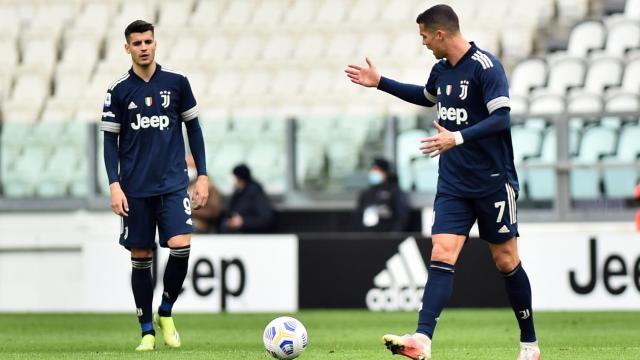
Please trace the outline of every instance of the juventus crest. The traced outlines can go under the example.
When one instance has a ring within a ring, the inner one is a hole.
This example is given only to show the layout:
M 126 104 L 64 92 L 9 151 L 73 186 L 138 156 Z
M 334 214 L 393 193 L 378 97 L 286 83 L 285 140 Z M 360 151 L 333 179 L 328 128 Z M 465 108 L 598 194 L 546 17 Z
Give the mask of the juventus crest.
M 170 96 L 171 92 L 166 90 L 162 91 L 160 91 L 160 95 L 162 99 L 162 101 L 161 105 L 165 108 L 167 108 L 170 104 Z
M 468 89 L 469 81 L 467 80 L 461 80 L 460 83 L 461 90 L 459 96 L 461 100 L 465 100 L 467 97 L 468 93 Z

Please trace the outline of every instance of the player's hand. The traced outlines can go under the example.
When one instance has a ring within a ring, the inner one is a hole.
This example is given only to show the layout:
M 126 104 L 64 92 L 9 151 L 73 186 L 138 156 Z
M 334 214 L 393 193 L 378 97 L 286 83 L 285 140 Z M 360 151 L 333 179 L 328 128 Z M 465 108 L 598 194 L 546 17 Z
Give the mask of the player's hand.
M 209 194 L 209 183 L 208 176 L 204 175 L 199 175 L 197 179 L 193 189 L 192 202 L 193 209 L 197 210 L 205 206 L 208 200 Z
M 110 184 L 111 200 L 111 205 L 112 211 L 116 214 L 120 216 L 127 217 L 129 209 L 127 199 L 118 182 L 113 182 L 115 183 Z
M 226 225 L 231 229 L 236 230 L 241 228 L 243 224 L 243 219 L 239 214 L 235 213 L 234 212 L 233 216 L 226 221 Z
M 436 121 L 434 121 L 434 125 L 438 131 L 438 134 L 424 138 L 421 141 L 422 145 L 421 145 L 420 149 L 423 154 L 430 154 L 430 157 L 435 157 L 456 146 L 455 139 L 453 133 L 443 127 Z
M 350 78 L 351 82 L 367 87 L 377 87 L 380 81 L 381 76 L 376 67 L 370 59 L 367 56 L 365 59 L 369 67 L 362 67 L 358 65 L 352 64 L 348 65 L 347 69 L 344 70 L 348 77 Z

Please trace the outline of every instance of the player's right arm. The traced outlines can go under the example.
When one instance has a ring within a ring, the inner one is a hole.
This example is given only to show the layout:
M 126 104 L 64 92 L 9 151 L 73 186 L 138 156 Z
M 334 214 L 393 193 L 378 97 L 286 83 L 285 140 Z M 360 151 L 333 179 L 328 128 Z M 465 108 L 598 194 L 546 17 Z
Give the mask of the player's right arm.
M 434 106 L 437 101 L 435 93 L 435 85 L 432 89 L 428 89 L 428 82 L 427 86 L 422 86 L 411 84 L 401 83 L 386 77 L 381 76 L 376 67 L 370 59 L 366 58 L 368 68 L 353 64 L 349 64 L 345 72 L 352 82 L 367 87 L 375 87 L 380 90 L 388 93 L 408 102 L 418 105 L 429 107 Z
M 105 98 L 100 129 L 104 132 L 104 158 L 105 166 L 109 181 L 111 197 L 111 206 L 114 213 L 121 216 L 128 216 L 128 201 L 123 191 L 120 186 L 118 175 L 118 140 L 122 119 L 122 109 L 120 102 L 114 94 L 112 89 L 109 89 Z

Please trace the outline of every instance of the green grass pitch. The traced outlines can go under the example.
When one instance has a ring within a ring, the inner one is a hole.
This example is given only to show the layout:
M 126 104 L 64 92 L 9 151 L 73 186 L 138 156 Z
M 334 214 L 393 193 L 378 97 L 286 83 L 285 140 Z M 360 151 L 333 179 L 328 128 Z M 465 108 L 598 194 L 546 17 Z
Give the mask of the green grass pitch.
M 270 359 L 263 349 L 261 336 L 264 327 L 276 314 L 183 314 L 177 313 L 174 318 L 183 339 L 182 349 L 167 349 L 159 336 L 156 352 L 139 354 L 133 351 L 139 340 L 137 320 L 134 315 L 112 314 L 0 314 L 0 359 L 259 359 Z M 535 316 L 539 341 L 543 352 L 543 359 L 555 360 L 594 359 L 625 360 L 640 359 L 640 312 L 537 312 Z M 381 343 L 381 336 L 387 332 L 402 334 L 413 331 L 416 320 L 416 313 L 375 313 L 364 311 L 303 311 L 293 315 L 304 323 L 309 335 L 309 348 L 301 355 L 301 360 L 347 359 L 351 360 L 402 359 L 390 355 Z M 516 360 L 518 348 L 518 336 L 517 325 L 510 310 L 463 310 L 451 309 L 444 312 L 434 339 L 433 356 L 435 360 L 485 359 L 498 360 Z

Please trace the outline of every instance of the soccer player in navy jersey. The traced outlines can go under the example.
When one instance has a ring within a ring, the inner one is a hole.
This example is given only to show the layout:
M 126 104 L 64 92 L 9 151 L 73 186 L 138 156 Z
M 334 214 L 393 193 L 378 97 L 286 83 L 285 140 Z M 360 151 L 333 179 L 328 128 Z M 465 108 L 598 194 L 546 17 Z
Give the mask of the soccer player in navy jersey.
M 138 19 L 125 28 L 126 48 L 132 59 L 132 68 L 109 86 L 105 99 L 100 130 L 104 131 L 104 159 L 110 185 L 112 211 L 123 218 L 119 243 L 130 251 L 132 265 L 131 284 L 142 334 L 141 344 L 135 350 L 147 351 L 155 349 L 155 336 L 152 311 L 153 287 L 151 268 L 153 253 L 156 247 L 155 235 L 158 228 L 160 246 L 170 248 L 170 255 L 164 272 L 162 301 L 155 320 L 162 331 L 165 344 L 175 348 L 181 345 L 180 337 L 175 327 L 171 312 L 187 273 L 192 227 L 191 210 L 204 206 L 208 197 L 208 183 L 203 136 L 198 120 L 198 107 L 187 78 L 183 75 L 160 66 L 154 59 L 156 47 L 153 25 Z M 198 175 L 191 198 L 187 192 L 188 178 L 182 129 L 183 122 L 187 130 L 190 148 L 196 164 Z
M 400 83 L 380 75 L 372 61 L 366 58 L 367 66 L 349 65 L 345 71 L 352 82 L 368 87 L 374 87 L 412 103 L 424 106 L 437 106 L 438 121 L 433 122 L 439 134 L 422 139 L 421 152 L 440 157 L 437 191 L 434 203 L 434 221 L 432 229 L 433 246 L 428 280 L 425 288 L 416 332 L 412 335 L 384 335 L 383 342 L 394 354 L 398 353 L 413 359 L 431 359 L 431 344 L 437 321 L 451 294 L 456 261 L 473 224 L 477 220 L 481 239 L 487 241 L 497 268 L 504 276 L 507 293 L 521 330 L 519 360 L 539 360 L 540 352 L 534 330 L 530 283 L 518 256 L 517 237 L 516 201 L 519 188 L 514 164 L 510 127 L 508 82 L 503 67 L 493 55 L 466 41 L 461 34 L 457 14 L 448 5 L 435 5 L 416 17 L 422 42 L 440 60 L 433 67 L 425 86 Z

